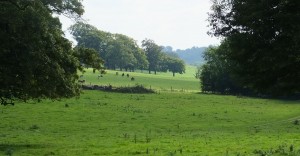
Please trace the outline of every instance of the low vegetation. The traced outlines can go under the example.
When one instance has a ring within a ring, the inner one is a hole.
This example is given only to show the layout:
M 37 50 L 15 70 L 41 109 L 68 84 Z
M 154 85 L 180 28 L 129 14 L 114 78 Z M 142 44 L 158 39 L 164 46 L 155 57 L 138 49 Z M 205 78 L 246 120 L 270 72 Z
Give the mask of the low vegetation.
M 82 97 L 57 101 L 46 100 L 42 102 L 32 101 L 25 103 L 18 103 L 14 106 L 0 106 L 1 123 L 0 128 L 0 154 L 23 155 L 123 155 L 242 155 L 262 155 L 270 153 L 280 155 L 284 153 L 292 153 L 299 154 L 300 144 L 299 125 L 294 122 L 300 118 L 300 101 L 286 101 L 250 98 L 244 97 L 226 96 L 191 93 L 170 93 L 164 92 L 153 94 L 128 94 L 97 91 L 83 91 Z
M 155 93 L 154 90 L 145 88 L 143 85 L 136 84 L 135 86 L 127 87 L 123 87 L 111 88 L 113 89 L 109 91 L 113 92 L 126 93 L 135 93 L 140 94 L 151 93 Z

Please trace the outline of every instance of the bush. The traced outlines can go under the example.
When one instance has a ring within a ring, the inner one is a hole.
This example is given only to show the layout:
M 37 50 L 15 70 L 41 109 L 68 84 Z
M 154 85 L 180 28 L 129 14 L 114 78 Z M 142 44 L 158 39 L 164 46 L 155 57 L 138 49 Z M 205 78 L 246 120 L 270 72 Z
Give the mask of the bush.
M 144 85 L 140 85 L 136 84 L 138 85 L 127 87 L 120 87 L 114 88 L 111 90 L 109 90 L 113 92 L 126 93 L 155 93 L 152 89 L 148 89 L 143 86 Z

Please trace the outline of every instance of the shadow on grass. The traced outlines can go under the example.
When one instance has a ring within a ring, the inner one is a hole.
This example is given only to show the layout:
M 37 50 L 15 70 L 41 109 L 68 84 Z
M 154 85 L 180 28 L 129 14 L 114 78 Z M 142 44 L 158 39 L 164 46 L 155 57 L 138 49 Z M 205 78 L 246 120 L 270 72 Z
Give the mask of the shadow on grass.
M 27 149 L 38 149 L 45 148 L 49 147 L 49 145 L 41 144 L 0 144 L 0 153 L 4 153 L 6 155 L 11 155 L 16 151 Z
M 251 94 L 253 95 L 241 94 L 237 94 L 223 93 L 207 92 L 198 92 L 195 94 L 206 95 L 213 95 L 230 96 L 236 96 L 238 98 L 251 98 L 262 99 L 275 100 L 279 100 L 285 102 L 289 101 L 290 102 L 297 102 L 299 104 L 298 102 L 300 101 L 300 93 L 298 93 L 288 96 L 279 96 L 263 95 L 259 95 Z

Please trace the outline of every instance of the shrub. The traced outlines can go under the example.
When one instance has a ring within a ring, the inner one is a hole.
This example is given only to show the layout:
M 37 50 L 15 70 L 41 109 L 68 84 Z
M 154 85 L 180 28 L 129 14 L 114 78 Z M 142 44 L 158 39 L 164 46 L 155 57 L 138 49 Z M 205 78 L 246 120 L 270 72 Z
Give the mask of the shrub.
M 155 93 L 152 89 L 148 89 L 143 86 L 144 85 L 138 85 L 138 84 L 134 86 L 124 87 L 120 87 L 114 88 L 111 90 L 109 90 L 113 92 L 128 93 Z

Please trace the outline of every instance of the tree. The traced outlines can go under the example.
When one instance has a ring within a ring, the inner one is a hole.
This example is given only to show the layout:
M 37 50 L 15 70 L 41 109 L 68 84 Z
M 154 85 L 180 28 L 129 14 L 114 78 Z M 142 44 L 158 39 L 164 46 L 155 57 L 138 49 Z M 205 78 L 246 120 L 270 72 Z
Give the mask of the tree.
M 181 74 L 185 73 L 185 65 L 183 60 L 170 58 L 168 65 L 169 71 L 173 73 L 173 77 L 175 77 L 175 73 L 177 73 Z
M 135 50 L 134 55 L 137 60 L 136 68 L 137 68 L 142 70 L 147 68 L 149 64 L 148 59 L 147 61 L 147 57 L 144 50 L 138 47 L 137 46 L 136 52 Z
M 156 75 L 157 70 L 158 71 L 162 53 L 162 48 L 156 44 L 153 40 L 147 39 L 146 39 L 142 41 L 142 47 L 143 47 L 147 57 L 147 59 L 149 63 L 148 68 L 149 74 L 153 71 L 154 71 Z
M 104 63 L 104 62 L 99 56 L 98 52 L 96 50 L 89 48 L 79 47 L 77 47 L 73 50 L 75 51 L 74 55 L 77 57 L 80 62 L 80 63 L 83 67 L 90 68 L 94 68 L 94 70 L 103 71 L 104 69 L 103 65 Z
M 83 8 L 79 0 L 55 0 L 51 1 L 47 0 L 37 0 L 33 1 L 27 0 L 2 0 L 0 3 L 0 87 L 0 94 L 1 104 L 6 104 L 8 99 L 20 99 L 25 100 L 33 98 L 50 98 L 54 99 L 79 95 L 80 90 L 77 81 L 77 70 L 80 66 L 78 59 L 74 56 L 74 52 L 69 41 L 65 38 L 58 18 L 52 16 L 54 13 L 67 15 L 71 17 L 77 17 L 83 14 Z
M 127 37 L 127 36 L 119 34 L 115 34 L 114 36 L 114 40 L 112 40 L 109 44 L 108 52 L 107 55 L 107 59 L 110 63 L 111 65 L 115 67 L 119 67 L 122 71 L 122 69 L 128 70 L 128 68 L 133 68 L 137 63 L 137 61 L 134 55 L 133 54 L 133 50 L 130 44 L 132 44 L 130 40 Z
M 95 27 L 89 24 L 81 22 L 77 22 L 69 28 L 70 32 L 73 36 L 74 38 L 77 42 L 77 46 L 80 47 L 91 48 L 97 51 L 100 57 L 101 56 L 105 61 L 106 65 L 109 65 L 109 62 L 107 60 L 107 49 L 109 45 L 109 41 L 110 43 L 113 39 L 113 35 L 110 33 L 99 30 Z
M 133 70 L 136 68 L 144 68 L 144 66 L 148 64 L 145 54 L 138 46 L 135 40 L 125 35 L 119 34 L 113 34 L 99 30 L 95 27 L 89 24 L 78 22 L 70 27 L 69 29 L 77 42 L 77 45 L 88 48 L 92 48 L 96 50 L 105 61 L 105 66 L 110 69 L 114 69 L 118 68 L 128 70 Z
M 175 74 L 176 73 L 183 74 L 185 71 L 185 65 L 184 61 L 178 58 L 174 57 L 172 56 L 174 55 L 168 55 L 167 53 L 163 55 L 162 58 L 160 65 L 160 71 L 166 72 L 167 71 L 173 72 L 172 73 L 174 78 Z
M 210 15 L 209 21 L 212 28 L 210 32 L 212 35 L 225 37 L 228 43 L 230 51 L 226 54 L 226 58 L 236 65 L 234 65 L 233 72 L 238 80 L 245 86 L 250 88 L 257 93 L 264 94 L 269 94 L 277 96 L 282 95 L 290 95 L 294 93 L 300 92 L 300 24 L 297 19 L 300 19 L 300 1 L 296 0 L 275 1 L 265 0 L 258 1 L 248 0 L 215 0 L 212 7 L 213 11 Z
M 221 45 L 217 47 L 210 46 L 205 52 L 204 55 L 205 64 L 198 68 L 198 72 L 196 73 L 196 77 L 200 79 L 201 88 L 203 92 L 208 92 L 226 94 L 230 94 L 241 93 L 246 94 L 247 89 L 241 87 L 235 79 L 232 73 L 233 63 L 228 60 L 225 58 L 225 54 L 229 51 L 228 44 L 224 40 Z

